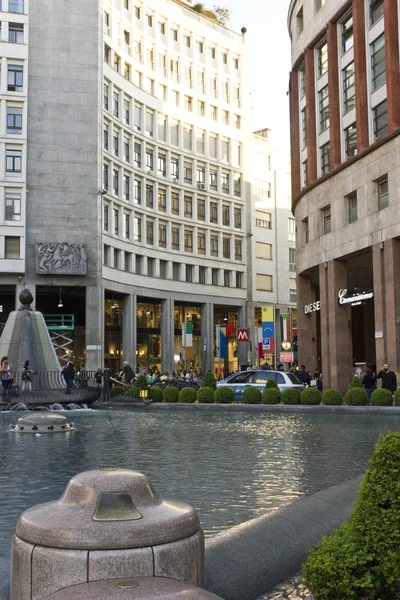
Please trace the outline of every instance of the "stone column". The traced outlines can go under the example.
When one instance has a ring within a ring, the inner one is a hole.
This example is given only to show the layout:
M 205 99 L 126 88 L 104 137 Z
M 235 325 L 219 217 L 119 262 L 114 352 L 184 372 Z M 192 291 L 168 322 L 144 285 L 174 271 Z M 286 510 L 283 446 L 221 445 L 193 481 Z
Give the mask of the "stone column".
M 337 388 L 344 393 L 347 389 L 352 370 L 351 359 L 351 330 L 349 329 L 351 310 L 349 306 L 340 306 L 338 302 L 338 290 L 347 288 L 347 266 L 345 262 L 337 260 L 328 261 L 326 268 L 324 263 L 320 265 L 320 287 L 321 309 L 321 336 L 322 370 L 324 382 L 324 388 L 333 387 Z
M 202 359 L 203 363 L 202 370 L 204 374 L 207 370 L 211 370 L 212 374 L 214 371 L 214 316 L 213 318 L 214 311 L 214 307 L 213 303 L 206 303 L 201 305 L 201 332 L 203 351 Z
M 399 43 L 398 20 L 398 0 L 384 0 L 385 43 L 386 63 L 387 95 L 388 117 L 388 129 L 389 133 L 400 127 L 400 88 Z
M 161 367 L 163 372 L 167 371 L 171 373 L 173 369 L 174 345 L 174 301 L 171 299 L 161 300 Z
M 86 286 L 86 327 L 85 331 L 86 345 L 86 366 L 87 370 L 96 370 L 104 366 L 104 349 L 103 345 L 104 341 L 104 290 L 101 285 Z
M 365 16 L 365 0 L 353 0 L 354 48 L 355 81 L 357 125 L 357 148 L 358 152 L 368 147 L 369 143 L 368 114 L 368 93 L 367 76 L 366 53 Z
M 333 170 L 341 164 L 340 123 L 340 103 L 339 80 L 338 49 L 338 24 L 332 22 L 328 24 L 327 36 L 328 50 L 329 61 L 328 62 L 328 76 L 329 98 L 330 141 L 331 169 Z
M 126 294 L 123 299 L 123 330 L 122 334 L 123 356 L 123 360 L 128 362 L 133 367 L 136 357 L 136 337 L 134 337 L 134 324 L 136 320 L 136 305 L 135 296 L 132 294 Z
M 315 49 L 311 47 L 306 49 L 305 58 L 305 80 L 306 102 L 306 133 L 307 155 L 307 181 L 308 185 L 317 180 L 317 159 L 316 136 L 316 111 L 315 88 Z
M 316 302 L 316 289 L 311 286 L 310 275 L 297 275 L 298 299 L 299 299 L 298 308 L 298 341 L 299 365 L 303 364 L 309 369 L 313 369 L 317 364 L 317 340 L 316 317 L 315 311 L 306 315 L 304 311 L 306 305 Z
M 299 82 L 298 71 L 294 71 L 290 73 L 289 91 L 290 97 L 290 121 L 291 125 L 290 132 L 291 154 L 291 174 L 292 196 L 294 198 L 298 195 L 301 189 L 300 166 L 301 162 L 300 151 L 300 135 L 299 112 Z

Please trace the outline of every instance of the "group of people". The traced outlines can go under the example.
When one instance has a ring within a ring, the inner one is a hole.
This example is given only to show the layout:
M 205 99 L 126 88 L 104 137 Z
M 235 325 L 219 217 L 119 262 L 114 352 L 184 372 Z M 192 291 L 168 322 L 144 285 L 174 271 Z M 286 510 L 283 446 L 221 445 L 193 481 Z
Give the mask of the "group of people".
M 6 355 L 1 358 L 0 376 L 3 392 L 5 396 L 12 390 L 14 383 L 14 374 L 12 365 Z M 31 369 L 29 360 L 25 360 L 21 378 L 22 380 L 22 392 L 32 392 L 32 379 L 35 374 L 35 372 Z
M 199 379 L 198 375 L 187 370 L 167 372 L 161 372 L 157 367 L 153 367 L 145 374 L 147 381 L 148 384 L 159 382 L 178 381 L 176 380 L 199 383 Z M 126 384 L 133 384 L 139 376 L 144 374 L 140 372 L 139 368 L 133 369 L 131 365 L 126 361 L 125 361 L 122 368 L 117 377 L 120 380 Z
M 362 384 L 364 388 L 367 391 L 369 399 L 376 388 L 377 390 L 377 380 L 381 379 L 382 382 L 381 387 L 390 391 L 393 395 L 397 389 L 397 378 L 395 373 L 390 370 L 390 365 L 385 363 L 383 367 L 377 374 L 371 369 L 367 368 L 364 376 L 362 380 Z

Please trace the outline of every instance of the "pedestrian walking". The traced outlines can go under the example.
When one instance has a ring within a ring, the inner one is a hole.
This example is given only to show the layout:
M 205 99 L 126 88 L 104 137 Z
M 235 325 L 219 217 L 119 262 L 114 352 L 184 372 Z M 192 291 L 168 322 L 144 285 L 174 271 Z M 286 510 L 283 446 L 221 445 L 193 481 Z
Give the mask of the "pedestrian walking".
M 375 376 L 369 368 L 368 367 L 362 381 L 363 388 L 367 391 L 368 395 L 368 401 L 370 405 L 370 401 L 372 393 L 376 388 L 376 378 Z
M 4 401 L 8 394 L 8 391 L 12 388 L 13 382 L 13 373 L 12 366 L 9 362 L 7 356 L 3 356 L 1 360 L 0 374 L 3 391 Z
M 72 361 L 68 361 L 62 371 L 62 375 L 65 381 L 67 389 L 66 392 L 67 394 L 71 394 L 71 389 L 73 386 L 75 375 L 74 365 L 73 365 Z
M 32 380 L 33 376 L 35 373 L 30 367 L 30 361 L 26 360 L 24 364 L 22 375 L 21 380 L 22 378 L 22 390 L 21 388 L 22 393 L 27 392 L 32 393 Z
M 385 364 L 382 370 L 378 373 L 377 378 L 382 380 L 382 388 L 390 390 L 393 395 L 397 389 L 397 381 L 396 374 L 392 371 L 390 371 L 390 365 Z
M 125 383 L 129 383 L 133 380 L 134 376 L 133 368 L 131 367 L 127 361 L 123 362 L 123 367 L 119 375 L 123 380 Z

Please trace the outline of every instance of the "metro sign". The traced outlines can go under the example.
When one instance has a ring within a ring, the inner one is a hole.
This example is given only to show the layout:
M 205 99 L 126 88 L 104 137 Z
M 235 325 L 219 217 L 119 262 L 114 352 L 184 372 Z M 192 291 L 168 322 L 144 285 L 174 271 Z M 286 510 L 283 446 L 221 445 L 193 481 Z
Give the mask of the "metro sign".
M 237 329 L 237 341 L 240 342 L 248 342 L 249 340 L 249 329 Z

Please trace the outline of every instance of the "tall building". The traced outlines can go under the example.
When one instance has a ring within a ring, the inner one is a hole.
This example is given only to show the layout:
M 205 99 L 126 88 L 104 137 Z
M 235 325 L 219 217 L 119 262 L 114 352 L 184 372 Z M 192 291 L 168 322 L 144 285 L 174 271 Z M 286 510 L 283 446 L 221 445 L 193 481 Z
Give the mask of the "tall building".
M 290 81 L 292 181 L 293 205 L 297 229 L 298 316 L 300 360 L 310 368 L 322 367 L 325 387 L 345 388 L 353 371 L 366 365 L 375 369 L 389 362 L 393 370 L 400 372 L 400 246 L 399 175 L 400 91 L 398 21 L 398 0 L 291 0 L 288 21 L 292 45 L 292 69 Z

